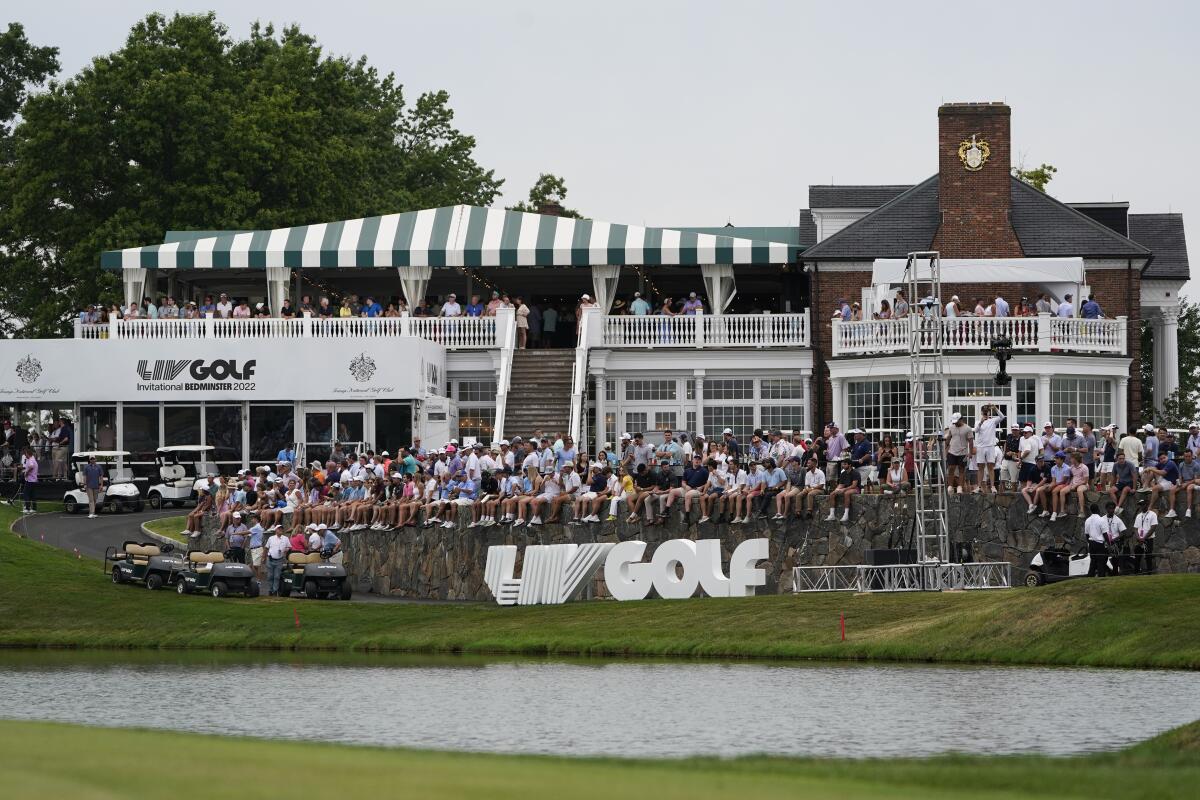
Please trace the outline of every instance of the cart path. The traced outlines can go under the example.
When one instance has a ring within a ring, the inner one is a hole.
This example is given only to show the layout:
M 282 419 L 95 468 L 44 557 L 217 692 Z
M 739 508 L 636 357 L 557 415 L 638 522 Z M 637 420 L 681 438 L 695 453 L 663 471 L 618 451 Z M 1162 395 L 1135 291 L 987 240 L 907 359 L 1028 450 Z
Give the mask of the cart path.
M 98 560 L 103 558 L 107 547 L 120 547 L 125 541 L 146 539 L 139 526 L 153 519 L 181 515 L 180 509 L 147 510 L 140 513 L 101 513 L 96 519 L 88 519 L 86 513 L 69 515 L 61 511 L 21 516 L 12 526 L 14 531 L 33 541 L 39 541 L 72 552 L 77 549 L 80 555 Z M 356 591 L 351 602 L 360 603 L 460 604 L 465 601 L 424 600 L 389 597 Z M 97 567 L 97 579 L 105 578 Z

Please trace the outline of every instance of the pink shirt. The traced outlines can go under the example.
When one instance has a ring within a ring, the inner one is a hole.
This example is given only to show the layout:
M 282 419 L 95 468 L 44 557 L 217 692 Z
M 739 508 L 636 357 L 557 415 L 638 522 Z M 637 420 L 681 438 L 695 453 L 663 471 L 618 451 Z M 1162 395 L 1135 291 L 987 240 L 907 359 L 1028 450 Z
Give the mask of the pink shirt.
M 1070 485 L 1073 487 L 1087 485 L 1089 481 L 1089 470 L 1085 464 L 1079 464 L 1071 468 L 1072 477 Z
M 25 457 L 22 463 L 25 482 L 36 483 L 38 480 L 38 463 L 35 457 Z

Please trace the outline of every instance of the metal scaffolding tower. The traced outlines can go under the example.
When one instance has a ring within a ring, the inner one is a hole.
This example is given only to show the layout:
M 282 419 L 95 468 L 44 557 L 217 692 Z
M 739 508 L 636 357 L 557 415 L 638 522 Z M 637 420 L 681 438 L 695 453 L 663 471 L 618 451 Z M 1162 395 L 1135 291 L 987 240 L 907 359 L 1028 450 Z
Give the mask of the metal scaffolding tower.
M 911 428 L 914 439 L 913 456 L 915 464 L 914 495 L 915 504 L 914 537 L 918 564 L 933 562 L 947 563 L 954 560 L 950 552 L 948 522 L 948 504 L 944 463 L 945 453 L 942 384 L 945 369 L 943 346 L 945 331 L 941 299 L 940 258 L 938 251 L 909 252 L 905 272 L 905 282 L 910 300 L 909 343 L 911 382 Z

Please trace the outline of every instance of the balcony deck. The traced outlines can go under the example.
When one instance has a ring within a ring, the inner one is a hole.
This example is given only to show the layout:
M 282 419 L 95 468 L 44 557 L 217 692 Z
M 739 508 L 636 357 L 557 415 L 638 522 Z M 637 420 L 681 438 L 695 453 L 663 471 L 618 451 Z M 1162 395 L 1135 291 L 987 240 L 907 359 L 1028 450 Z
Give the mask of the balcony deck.
M 1014 351 L 1057 352 L 1127 355 L 1128 326 L 1126 317 L 1111 319 L 1061 318 L 1044 314 L 1032 317 L 957 317 L 940 319 L 940 327 L 942 350 L 952 352 L 977 352 L 990 350 L 994 339 L 1004 337 L 1010 340 Z M 833 357 L 839 357 L 908 352 L 910 345 L 910 318 L 851 322 L 832 320 Z M 936 329 L 919 334 L 927 339 L 924 343 L 927 347 L 937 333 Z

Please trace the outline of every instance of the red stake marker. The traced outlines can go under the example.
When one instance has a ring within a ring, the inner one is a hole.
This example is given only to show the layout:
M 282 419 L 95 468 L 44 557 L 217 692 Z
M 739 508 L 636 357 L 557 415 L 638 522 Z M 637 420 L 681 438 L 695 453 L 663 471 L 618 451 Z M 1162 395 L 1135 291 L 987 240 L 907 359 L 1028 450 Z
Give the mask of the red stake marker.
M 845 642 L 845 624 L 844 611 L 840 615 L 840 623 L 841 641 Z
M 294 607 L 293 609 L 296 629 L 300 629 L 301 625 L 300 620 L 298 614 L 298 610 Z

